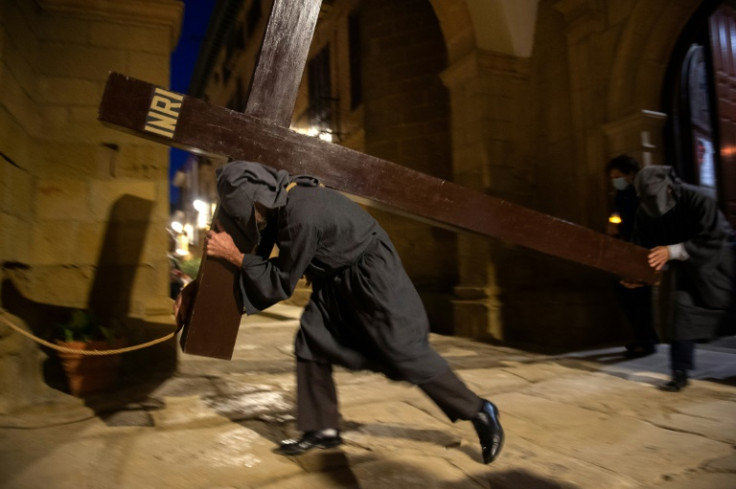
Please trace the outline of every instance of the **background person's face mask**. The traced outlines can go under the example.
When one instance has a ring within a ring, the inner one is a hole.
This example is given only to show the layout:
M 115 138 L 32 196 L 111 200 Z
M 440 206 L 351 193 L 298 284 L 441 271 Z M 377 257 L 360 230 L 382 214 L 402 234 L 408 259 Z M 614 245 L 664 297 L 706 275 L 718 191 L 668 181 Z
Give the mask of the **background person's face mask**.
M 626 190 L 626 189 L 629 185 L 629 184 L 624 177 L 616 177 L 618 178 L 614 178 L 611 180 L 613 186 L 616 190 L 621 191 Z

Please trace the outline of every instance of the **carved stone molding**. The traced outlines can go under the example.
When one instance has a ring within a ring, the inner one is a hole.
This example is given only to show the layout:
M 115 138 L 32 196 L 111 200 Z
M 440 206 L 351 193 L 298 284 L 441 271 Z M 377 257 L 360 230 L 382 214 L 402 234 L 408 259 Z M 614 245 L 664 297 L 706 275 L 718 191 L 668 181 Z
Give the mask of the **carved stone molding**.
M 666 114 L 656 111 L 642 110 L 608 123 L 603 126 L 610 157 L 624 152 L 637 158 L 644 166 L 663 163 L 663 149 L 662 132 L 666 119 Z
M 569 42 L 574 42 L 600 29 L 604 22 L 605 16 L 605 12 L 603 0 L 560 0 L 553 5 L 558 11 L 562 13 L 568 26 L 568 38 Z
M 530 71 L 530 59 L 481 50 L 476 50 L 454 63 L 441 73 L 440 77 L 445 86 L 450 89 L 485 74 L 508 75 L 523 78 L 528 78 Z
M 554 4 L 554 7 L 564 15 L 565 19 L 568 23 L 573 23 L 581 19 L 588 18 L 592 16 L 597 17 L 603 14 L 603 9 L 602 0 L 560 0 Z
M 182 0 L 35 0 L 41 10 L 50 14 L 65 15 L 96 20 L 113 20 L 148 25 L 160 25 L 171 29 L 171 42 L 172 48 L 175 46 L 180 34 L 184 6 Z

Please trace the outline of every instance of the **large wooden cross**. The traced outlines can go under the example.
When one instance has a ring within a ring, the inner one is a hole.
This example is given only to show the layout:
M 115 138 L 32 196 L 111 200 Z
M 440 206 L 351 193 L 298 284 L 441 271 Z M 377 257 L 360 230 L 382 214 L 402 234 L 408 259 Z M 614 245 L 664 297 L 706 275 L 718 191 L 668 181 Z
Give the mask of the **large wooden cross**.
M 574 224 L 393 163 L 292 131 L 289 127 L 299 86 L 322 0 L 275 0 L 265 34 L 244 113 L 236 112 L 116 73 L 109 75 L 98 116 L 102 122 L 150 139 L 197 153 L 219 154 L 233 159 L 255 161 L 286 170 L 292 174 L 311 174 L 320 178 L 326 186 L 340 190 L 364 204 L 378 206 L 445 228 L 501 239 L 548 254 L 602 270 L 635 281 L 652 284 L 658 276 L 647 264 L 645 249 Z M 203 258 L 199 276 L 199 288 L 181 341 L 183 352 L 225 359 L 231 358 L 242 314 L 234 294 L 237 270 L 218 260 Z

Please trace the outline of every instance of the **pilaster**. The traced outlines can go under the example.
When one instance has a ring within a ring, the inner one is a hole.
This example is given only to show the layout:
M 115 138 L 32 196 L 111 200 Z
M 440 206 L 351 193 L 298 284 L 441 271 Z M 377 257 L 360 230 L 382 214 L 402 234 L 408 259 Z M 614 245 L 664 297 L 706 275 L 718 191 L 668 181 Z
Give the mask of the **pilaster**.
M 453 160 L 453 178 L 455 182 L 469 188 L 498 195 L 502 192 L 514 193 L 518 190 L 509 185 L 524 158 L 516 151 L 510 155 L 508 148 L 520 148 L 514 143 L 523 136 L 525 130 L 519 130 L 518 116 L 512 107 L 523 96 L 530 70 L 528 59 L 480 50 L 476 50 L 455 61 L 440 76 L 450 93 Z M 458 284 L 453 291 L 454 333 L 467 337 L 503 339 L 502 304 L 499 298 L 501 289 L 498 283 L 496 264 L 505 262 L 509 251 L 493 240 L 461 234 L 458 238 Z
M 636 158 L 645 166 L 664 163 L 663 144 L 662 136 L 667 114 L 649 110 L 642 110 L 608 123 L 603 126 L 608 152 L 611 157 L 624 153 L 628 154 Z

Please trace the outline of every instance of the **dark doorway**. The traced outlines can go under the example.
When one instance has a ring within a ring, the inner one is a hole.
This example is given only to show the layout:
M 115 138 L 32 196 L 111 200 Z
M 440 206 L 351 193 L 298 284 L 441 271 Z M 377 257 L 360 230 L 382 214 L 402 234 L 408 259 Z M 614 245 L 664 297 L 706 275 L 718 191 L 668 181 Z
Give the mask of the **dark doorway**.
M 668 142 L 667 162 L 673 166 L 684 181 L 700 186 L 704 192 L 714 198 L 732 225 L 736 228 L 736 88 L 736 1 L 704 1 L 684 30 L 674 51 L 665 83 L 663 107 L 665 112 L 671 114 L 665 137 Z

